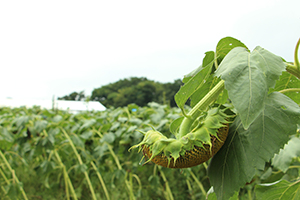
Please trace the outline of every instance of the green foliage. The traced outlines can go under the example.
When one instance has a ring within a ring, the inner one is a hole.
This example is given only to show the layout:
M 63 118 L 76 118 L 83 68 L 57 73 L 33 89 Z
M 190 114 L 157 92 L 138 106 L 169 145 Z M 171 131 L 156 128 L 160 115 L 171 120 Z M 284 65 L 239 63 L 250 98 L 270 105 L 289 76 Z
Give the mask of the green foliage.
M 206 52 L 206 56 L 203 60 L 203 64 L 195 71 L 184 77 L 186 78 L 182 81 L 184 81 L 185 85 L 183 85 L 175 96 L 175 100 L 179 108 L 184 109 L 184 106 L 188 99 L 191 98 L 191 106 L 193 106 L 196 104 L 193 102 L 198 102 L 211 88 L 210 86 L 213 80 L 208 80 L 212 71 L 213 64 L 214 60 L 214 52 Z
M 258 200 L 277 200 L 294 199 L 292 200 L 300 199 L 300 182 L 299 180 L 295 182 L 291 183 L 285 180 L 281 180 L 271 184 L 262 184 L 256 187 L 255 191 L 257 195 L 256 195 Z
M 297 171 L 290 170 L 295 158 L 299 163 L 298 150 L 292 145 L 295 139 L 291 140 L 286 149 L 272 160 L 274 154 L 279 152 L 292 137 L 297 137 L 297 128 L 300 124 L 299 94 L 300 90 L 300 69 L 298 65 L 297 52 L 295 58 L 295 63 L 287 63 L 280 57 L 258 46 L 251 53 L 243 43 L 231 37 L 220 39 L 215 52 L 207 51 L 203 60 L 202 65 L 183 78 L 184 85 L 175 96 L 176 103 L 181 110 L 184 116 L 173 121 L 170 127 L 171 133 L 179 140 L 204 126 L 203 116 L 215 106 L 224 106 L 236 115 L 230 127 L 229 134 L 224 145 L 216 155 L 209 161 L 208 174 L 217 199 L 228 199 L 239 192 L 239 196 L 246 196 L 251 200 L 254 186 L 263 182 L 285 178 L 292 184 L 299 176 L 299 165 L 291 168 Z M 156 142 L 160 144 L 170 139 L 162 134 L 164 133 L 156 131 L 160 136 Z M 289 195 L 295 195 L 298 191 L 290 190 L 283 197 L 288 200 Z M 163 152 L 164 157 L 168 154 L 178 154 L 178 150 L 174 148 L 172 152 Z M 185 103 L 189 100 L 192 109 L 186 112 Z M 146 139 L 158 134 L 150 133 L 145 135 Z M 157 149 L 154 142 L 148 149 Z M 300 42 L 297 43 L 296 52 Z M 152 151 L 152 155 L 158 152 Z M 214 136 L 211 132 L 210 137 Z
M 300 83 L 298 79 L 293 75 L 285 71 L 284 71 L 280 77 L 280 78 L 276 83 L 275 87 L 270 89 L 270 92 L 276 91 L 280 91 L 297 103 L 299 106 L 300 102 L 300 91 L 296 92 L 291 89 L 296 88 L 300 88 Z
M 288 169 L 291 164 L 293 159 L 299 157 L 300 157 L 300 139 L 297 137 L 292 137 L 282 150 L 281 148 L 279 153 L 275 155 L 272 161 L 273 166 L 279 169 L 285 173 Z
M 150 102 L 155 102 L 163 104 L 170 104 L 171 108 L 176 105 L 173 97 L 183 83 L 179 80 L 176 80 L 172 83 L 162 83 L 151 81 L 146 78 L 142 78 L 132 77 L 133 78 L 120 80 L 114 83 L 109 84 L 93 90 L 91 98 L 92 100 L 99 101 L 106 107 L 119 107 L 126 106 L 129 104 L 134 103 L 140 106 L 146 106 Z
M 224 59 L 216 72 L 216 76 L 220 76 L 225 82 L 225 87 L 228 91 L 229 97 L 241 118 L 243 124 L 246 130 L 249 126 L 263 110 L 264 102 L 267 97 L 269 88 L 274 87 L 277 80 L 286 66 L 280 58 L 260 47 L 255 48 L 252 53 L 249 53 L 247 49 L 241 47 L 237 47 L 231 51 Z
M 84 91 L 80 91 L 82 92 L 77 93 L 79 92 L 73 92 L 68 95 L 66 95 L 62 97 L 58 97 L 58 100 L 67 100 L 80 101 L 86 98 L 85 97 Z
M 289 139 L 289 135 L 295 134 L 296 128 L 296 123 L 300 123 L 299 119 L 300 113 L 300 107 L 287 97 L 279 93 L 271 93 L 266 101 L 262 112 L 250 126 L 246 131 L 242 125 L 239 117 L 238 116 L 230 128 L 230 132 L 222 150 L 211 161 L 208 174 L 217 194 L 218 198 L 222 199 L 226 199 L 233 195 L 234 191 L 235 191 L 242 187 L 248 182 L 250 182 L 255 174 L 255 169 L 263 170 L 265 166 L 265 162 L 269 161 Z
M 218 63 L 219 65 L 221 62 L 230 51 L 236 47 L 240 47 L 247 48 L 245 44 L 244 44 L 240 41 L 232 37 L 224 37 L 226 38 L 222 38 L 218 43 L 216 48 L 216 52 Z
M 0 149 L 3 153 L 5 160 L 0 156 L 0 199 L 24 199 L 22 190 L 29 199 L 135 199 L 166 199 L 172 196 L 178 199 L 185 199 L 206 198 L 201 190 L 187 172 L 169 171 L 148 163 L 146 168 L 140 164 L 142 157 L 134 152 L 128 152 L 129 147 L 141 140 L 142 135 L 138 130 L 146 132 L 152 128 L 148 126 L 149 122 L 158 130 L 167 133 L 172 120 L 182 116 L 179 108 L 173 108 L 155 103 L 151 103 L 146 107 L 140 107 L 132 103 L 126 107 L 111 109 L 101 112 L 83 112 L 75 115 L 62 111 L 41 110 L 37 107 L 31 109 L 21 108 L 0 108 Z M 195 174 L 202 176 L 201 180 L 205 191 L 210 187 L 204 166 L 198 166 L 192 170 Z M 168 182 L 168 188 L 165 192 L 165 186 Z M 6 159 L 9 165 L 4 164 Z M 15 182 L 17 177 L 20 182 Z M 178 185 L 182 190 L 177 190 Z

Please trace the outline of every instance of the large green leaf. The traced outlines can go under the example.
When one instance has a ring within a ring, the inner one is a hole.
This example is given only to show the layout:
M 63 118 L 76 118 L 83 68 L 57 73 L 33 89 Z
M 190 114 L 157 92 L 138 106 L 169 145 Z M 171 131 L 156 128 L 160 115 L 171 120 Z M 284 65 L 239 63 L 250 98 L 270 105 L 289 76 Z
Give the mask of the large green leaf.
M 244 44 L 240 41 L 234 38 L 230 37 L 224 37 L 226 38 L 222 38 L 218 43 L 216 49 L 216 56 L 218 57 L 217 61 L 219 62 L 217 63 L 222 63 L 221 62 L 224 58 L 233 48 L 238 47 L 242 47 L 247 48 L 245 44 Z
M 19 128 L 22 126 L 25 126 L 29 121 L 29 116 L 21 116 L 16 118 L 15 118 L 12 123 L 15 123 L 18 129 Z
M 272 165 L 277 168 L 281 170 L 285 173 L 288 169 L 291 163 L 293 158 L 300 156 L 300 140 L 298 137 L 294 137 L 285 145 L 284 149 L 281 149 L 278 155 L 277 153 L 272 160 Z
M 263 110 L 246 131 L 243 127 L 239 115 L 230 127 L 229 134 L 222 149 L 213 157 L 210 164 L 208 173 L 212 184 L 217 195 L 218 199 L 227 199 L 252 179 L 255 174 L 255 168 L 259 169 L 263 169 L 266 161 L 269 161 L 280 149 L 288 140 L 290 134 L 294 134 L 297 128 L 297 123 L 300 123 L 300 109 L 298 105 L 286 96 L 278 92 L 274 92 L 269 95 L 263 105 Z
M 194 92 L 190 98 L 191 100 L 190 106 L 193 107 L 210 91 L 220 80 L 220 79 L 216 77 L 210 76 L 206 81 L 205 79 L 205 83 Z
M 195 92 L 201 88 L 202 86 L 210 76 L 214 60 L 214 52 L 210 51 L 206 52 L 206 56 L 204 57 L 202 65 L 204 67 L 198 71 L 195 75 L 193 74 L 190 75 L 191 77 L 186 84 L 184 84 L 176 94 L 175 97 L 176 104 L 177 104 L 179 108 L 183 109 L 184 106 L 186 102 L 191 96 Z
M 285 69 L 285 65 L 280 57 L 279 57 L 260 47 L 256 47 L 251 54 L 247 49 L 241 47 L 237 47 L 228 53 L 217 70 L 216 75 L 221 77 L 225 82 L 225 87 L 228 91 L 229 97 L 241 118 L 244 127 L 247 129 L 250 125 L 261 113 L 270 87 L 274 87 L 276 81 Z
M 42 120 L 40 121 L 35 121 L 34 126 L 34 130 L 38 133 L 42 132 L 47 127 L 48 123 L 46 120 Z
M 278 81 L 277 81 L 275 86 L 274 89 L 271 89 L 271 93 L 273 91 L 282 91 L 286 95 L 296 102 L 298 104 L 300 104 L 300 92 L 295 92 L 288 90 L 292 88 L 296 88 L 300 89 L 300 80 L 298 79 L 293 75 L 285 71 L 286 72 L 283 72 Z
M 285 180 L 281 180 L 274 183 L 257 185 L 255 188 L 256 198 L 258 200 L 296 200 L 300 199 L 300 182 L 299 180 L 295 182 L 291 183 Z
M 219 79 L 215 77 L 211 76 L 211 74 L 215 69 L 214 65 L 215 59 L 218 59 L 218 63 L 220 63 L 229 51 L 236 47 L 243 47 L 247 48 L 243 43 L 236 39 L 231 37 L 225 37 L 218 42 L 216 49 L 216 54 L 212 51 L 206 52 L 206 55 L 203 60 L 202 65 L 184 77 L 183 81 L 185 84 L 178 92 L 175 96 L 175 100 L 178 106 L 183 109 L 183 107 L 188 99 L 190 98 L 191 102 L 190 106 L 192 107 L 202 99 L 219 81 Z M 227 94 L 225 91 L 224 95 L 222 92 L 223 99 L 227 100 Z M 219 103 L 225 103 L 222 99 Z
M 189 73 L 183 76 L 185 77 L 182 79 L 182 81 L 184 84 L 186 83 L 193 77 L 203 69 L 203 67 L 201 64 L 200 66 Z

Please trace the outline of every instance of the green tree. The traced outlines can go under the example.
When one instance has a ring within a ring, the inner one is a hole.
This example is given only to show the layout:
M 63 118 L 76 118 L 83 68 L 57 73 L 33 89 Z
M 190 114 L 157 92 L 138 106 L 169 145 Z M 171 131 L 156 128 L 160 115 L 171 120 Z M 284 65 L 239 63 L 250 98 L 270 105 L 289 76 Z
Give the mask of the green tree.
M 175 94 L 179 91 L 180 88 L 183 84 L 181 80 L 180 79 L 176 79 L 173 83 L 167 83 L 163 84 L 163 88 L 165 99 L 167 102 L 168 100 L 171 107 L 175 107 L 177 106 L 174 98 Z
M 134 103 L 140 106 L 145 106 L 150 102 L 165 103 L 169 103 L 172 107 L 176 105 L 174 98 L 175 93 L 177 92 L 182 84 L 181 80 L 175 80 L 174 83 L 161 83 L 153 81 L 143 77 L 142 78 L 132 77 L 133 78 L 119 80 L 119 81 L 105 85 L 99 88 L 94 89 L 91 96 L 92 100 L 100 101 L 103 105 L 107 107 L 111 106 L 116 107 L 125 106 L 131 103 Z
M 133 96 L 135 96 L 134 91 L 135 87 L 141 82 L 148 81 L 145 77 L 140 78 L 134 77 L 132 77 L 128 79 L 123 79 L 116 82 L 105 85 L 99 88 L 94 89 L 92 92 L 91 99 L 96 101 L 100 101 L 103 105 L 107 107 L 111 106 L 115 107 L 124 106 L 130 103 L 134 103 L 134 99 Z
M 73 92 L 68 95 L 66 95 L 62 97 L 58 97 L 58 100 L 67 100 L 80 101 L 84 99 L 85 97 L 84 91 L 82 91 L 78 93 L 77 92 Z
M 134 91 L 135 95 L 135 102 L 133 102 L 140 106 L 144 106 L 149 102 L 156 101 L 158 100 L 154 98 L 159 95 L 157 93 L 157 88 L 158 88 L 157 84 L 151 81 L 140 82 L 136 87 L 136 91 Z

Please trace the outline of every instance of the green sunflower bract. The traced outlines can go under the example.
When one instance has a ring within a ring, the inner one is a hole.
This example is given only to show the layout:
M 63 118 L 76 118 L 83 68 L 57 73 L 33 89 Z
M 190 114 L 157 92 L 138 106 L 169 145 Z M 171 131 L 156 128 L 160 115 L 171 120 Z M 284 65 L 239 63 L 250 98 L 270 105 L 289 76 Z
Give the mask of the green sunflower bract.
M 228 122 L 227 120 L 230 116 L 224 113 L 225 108 L 223 110 L 217 107 L 216 107 L 209 110 L 203 118 L 203 120 L 198 121 L 193 126 L 194 128 L 187 134 L 179 138 L 168 138 L 161 133 L 155 130 L 150 130 L 144 134 L 144 139 L 140 143 L 131 147 L 130 149 L 139 147 L 143 152 L 145 156 L 149 158 L 145 163 L 152 161 L 153 162 L 164 167 L 173 168 L 185 168 L 194 166 L 203 163 L 212 157 L 222 146 L 227 137 L 228 131 Z

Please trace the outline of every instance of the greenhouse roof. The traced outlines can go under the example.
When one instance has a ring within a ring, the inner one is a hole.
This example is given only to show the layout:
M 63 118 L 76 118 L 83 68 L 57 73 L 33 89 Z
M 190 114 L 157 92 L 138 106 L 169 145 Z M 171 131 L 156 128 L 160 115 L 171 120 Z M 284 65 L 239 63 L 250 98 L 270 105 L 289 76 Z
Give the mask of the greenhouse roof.
M 0 107 L 11 107 L 11 108 L 24 106 L 28 108 L 35 106 L 38 106 L 42 108 L 48 109 L 52 109 L 67 110 L 74 113 L 82 111 L 103 111 L 106 109 L 100 102 L 96 101 L 88 101 L 90 102 L 82 101 L 61 100 L 49 100 L 29 99 L 20 99 L 7 98 L 3 99 L 0 99 Z

